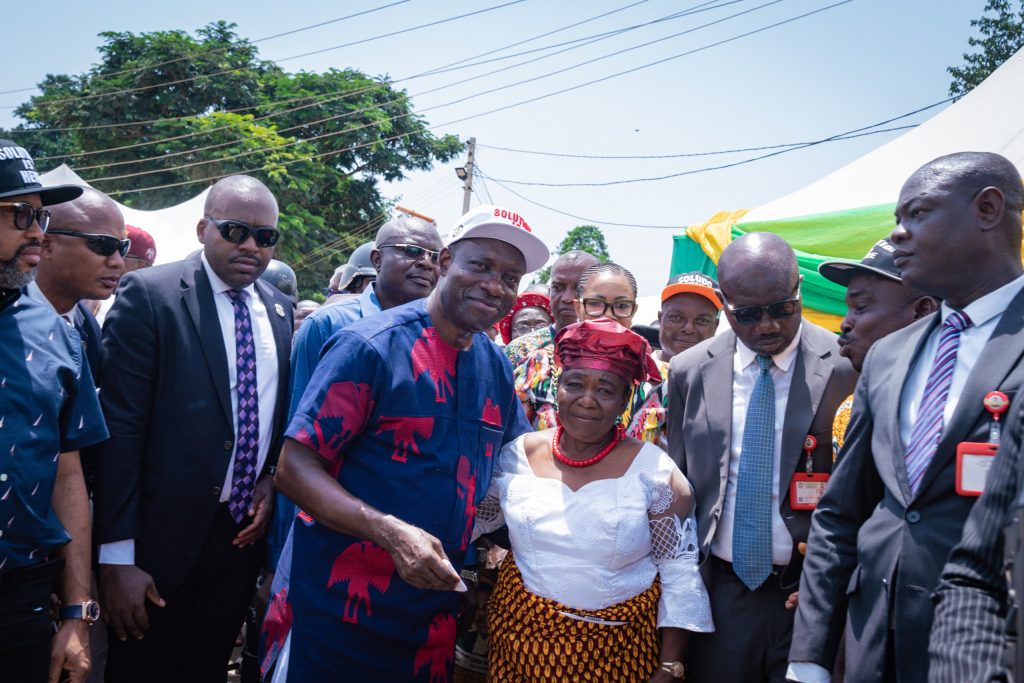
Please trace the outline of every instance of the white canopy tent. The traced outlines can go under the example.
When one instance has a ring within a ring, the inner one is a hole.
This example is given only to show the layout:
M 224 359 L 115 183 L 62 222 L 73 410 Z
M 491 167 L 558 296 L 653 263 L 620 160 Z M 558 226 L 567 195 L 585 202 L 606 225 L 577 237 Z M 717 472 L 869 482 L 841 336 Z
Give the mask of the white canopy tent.
M 119 204 L 127 224 L 143 229 L 152 235 L 156 244 L 157 253 L 156 264 L 166 263 L 180 260 L 200 247 L 196 237 L 196 227 L 199 220 L 203 215 L 203 209 L 209 187 L 191 199 L 179 204 L 158 210 L 147 211 L 136 209 Z M 89 187 L 88 183 L 66 165 L 62 165 L 40 176 L 44 186 L 71 184 Z

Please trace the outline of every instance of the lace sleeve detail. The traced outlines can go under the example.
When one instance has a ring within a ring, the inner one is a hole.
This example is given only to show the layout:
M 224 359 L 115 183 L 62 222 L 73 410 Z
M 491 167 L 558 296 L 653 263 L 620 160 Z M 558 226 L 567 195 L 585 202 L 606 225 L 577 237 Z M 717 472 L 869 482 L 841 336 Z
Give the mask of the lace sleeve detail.
M 652 558 L 656 565 L 663 585 L 658 612 L 658 627 L 675 627 L 697 632 L 709 632 L 714 630 L 708 595 L 698 565 L 698 541 L 693 496 L 690 486 L 678 469 L 674 467 L 665 481 L 651 485 L 651 497 L 648 510 Z
M 484 499 L 476 508 L 474 527 L 472 536 L 474 540 L 482 535 L 496 530 L 504 525 L 504 517 L 501 507 L 498 492 L 493 484 Z

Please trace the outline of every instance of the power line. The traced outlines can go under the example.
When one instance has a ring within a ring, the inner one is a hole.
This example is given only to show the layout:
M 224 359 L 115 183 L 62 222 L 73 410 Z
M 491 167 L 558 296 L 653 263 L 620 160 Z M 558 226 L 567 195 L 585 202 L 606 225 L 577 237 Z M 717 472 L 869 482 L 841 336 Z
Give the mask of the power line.
M 586 82 L 523 100 L 518 102 L 432 126 L 428 126 L 424 130 L 432 130 L 510 109 L 626 75 L 750 36 L 765 31 L 853 2 L 853 0 L 841 0 L 841 1 L 806 13 L 697 48 Z M 251 173 L 265 170 L 266 165 L 260 167 L 218 175 L 143 188 L 110 192 L 110 196 L 177 187 L 215 180 L 238 173 Z M 410 134 L 403 133 L 339 150 L 334 150 L 271 165 L 275 168 L 318 158 L 322 158 L 405 137 Z M 312 140 L 340 134 L 336 132 L 315 136 Z M 117 177 L 124 178 L 150 174 L 151 171 Z M 306 139 L 279 146 L 278 149 L 311 139 Z M 160 170 L 166 172 L 186 167 L 179 166 Z
M 604 33 L 524 51 L 491 60 L 482 61 L 455 66 L 461 62 L 457 61 L 416 75 L 390 81 L 396 83 L 470 67 L 545 50 L 582 41 L 587 41 L 569 48 L 463 79 L 429 89 L 413 95 L 402 95 L 386 102 L 356 110 L 279 130 L 278 134 L 299 128 L 315 125 L 356 115 L 375 108 L 413 97 L 417 97 L 433 93 L 542 60 L 636 29 L 703 11 L 720 8 L 746 0 L 736 0 L 711 7 L 705 7 L 719 0 L 713 0 L 698 5 L 688 10 L 671 14 L 654 20 Z M 199 131 L 195 131 L 178 135 L 153 139 L 105 149 L 81 151 L 66 155 L 57 155 L 46 157 L 38 157 L 37 162 L 60 158 L 80 157 L 125 150 L 190 138 L 232 128 L 234 124 L 226 124 Z M 337 91 L 318 101 L 254 118 L 252 123 L 274 118 L 339 99 L 345 99 L 365 93 L 378 87 L 377 84 L 347 92 Z M 77 170 L 89 170 L 95 168 L 141 163 L 151 160 L 165 160 L 172 157 L 233 145 L 239 141 L 235 140 L 171 153 L 136 159 L 82 167 Z M 535 37 L 472 57 L 460 61 L 470 60 L 506 49 L 511 46 L 533 41 Z M 565 29 L 563 28 L 540 35 L 545 36 Z M 595 19 L 591 18 L 571 25 L 570 27 Z M 235 109 L 224 113 L 244 111 L 247 109 Z M 660 40 L 666 40 L 682 34 L 675 34 Z M 480 96 L 494 91 L 490 90 L 473 96 Z M 712 24 L 707 24 L 692 30 L 708 27 Z M 512 87 L 519 83 L 501 87 L 503 88 Z M 190 115 L 178 119 L 194 118 Z M 641 3 L 637 2 L 626 7 L 631 7 Z M 739 14 L 724 18 L 729 19 L 740 15 Z M 31 133 L 40 129 L 29 129 Z M 598 16 L 607 16 L 610 12 Z M 778 3 L 783 0 L 773 0 Z M 651 43 L 638 46 L 643 47 Z M 562 72 L 556 70 L 555 74 Z M 620 53 L 612 53 L 613 56 Z M 447 105 L 439 105 L 434 108 Z
M 282 62 L 323 53 L 413 31 L 455 21 L 464 18 L 492 11 L 524 2 L 526 0 L 510 0 L 505 3 L 447 18 L 363 39 L 278 59 L 272 61 L 278 64 Z M 245 67 L 224 70 L 182 79 L 155 84 L 87 95 L 49 100 L 37 103 L 36 107 L 49 106 L 71 102 L 79 102 L 116 95 L 134 93 L 157 88 L 161 88 L 242 71 Z M 0 106 L 0 110 L 16 108 L 21 105 Z
M 385 119 L 389 122 L 461 103 L 473 99 L 521 85 L 532 83 L 635 50 L 718 24 L 778 3 L 784 0 L 772 0 L 759 6 L 661 38 L 643 43 L 594 58 L 538 76 L 499 86 L 414 112 L 409 112 Z M 95 182 L 130 178 L 221 162 L 265 151 L 284 149 L 301 143 L 328 138 L 380 125 L 382 121 L 374 121 L 364 125 L 304 138 L 298 138 L 278 146 L 245 151 L 219 158 L 193 162 L 171 167 L 98 178 Z M 516 106 L 548 97 L 639 70 L 757 33 L 853 1 L 843 0 L 835 4 L 712 44 L 602 78 L 524 101 L 510 106 Z M 513 68 L 529 62 L 524 62 L 481 75 L 419 93 L 419 96 L 471 81 L 477 78 Z M 367 109 L 341 114 L 285 129 L 280 132 L 341 119 Z M 185 151 L 191 153 L 227 146 L 236 143 L 228 142 Z M 119 165 L 132 162 L 116 162 L 111 164 L 84 167 L 79 170 Z M 352 152 L 367 145 L 351 147 Z M 163 159 L 170 155 L 165 155 L 154 159 Z M 408 97 L 404 95 L 391 102 Z M 459 122 L 467 119 L 460 119 L 451 123 Z M 484 113 L 492 113 L 500 109 Z
M 255 44 L 336 23 L 349 19 L 369 14 L 398 5 L 407 3 L 411 0 L 398 0 L 394 2 L 344 16 L 257 39 L 247 42 Z M 97 75 L 96 79 L 103 80 L 122 75 L 153 69 L 186 60 L 191 57 L 178 57 L 178 58 Z M 38 86 L 34 86 L 10 90 L 0 91 L 0 95 L 13 94 L 21 92 L 28 92 L 38 89 Z M 210 56 L 229 51 L 233 48 L 227 47 L 207 51 L 203 56 Z

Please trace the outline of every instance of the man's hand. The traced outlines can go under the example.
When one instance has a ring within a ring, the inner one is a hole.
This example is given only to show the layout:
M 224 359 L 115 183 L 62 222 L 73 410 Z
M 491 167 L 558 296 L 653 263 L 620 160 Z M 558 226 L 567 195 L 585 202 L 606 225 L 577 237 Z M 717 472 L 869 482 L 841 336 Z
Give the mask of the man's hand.
M 450 563 L 439 540 L 423 530 L 391 517 L 387 517 L 387 528 L 379 534 L 383 540 L 382 546 L 392 557 L 400 577 L 415 588 L 448 591 L 453 590 L 459 582 L 460 578 Z
M 148 600 L 157 607 L 164 607 L 166 603 L 159 594 L 151 576 L 135 565 L 100 564 L 98 574 L 101 605 L 101 611 L 105 621 L 113 627 L 119 639 L 124 642 L 130 634 L 137 639 L 141 639 L 150 626 L 144 600 Z
M 68 681 L 72 683 L 83 683 L 88 675 L 91 665 L 89 657 L 88 636 L 88 624 L 82 619 L 69 619 L 62 622 L 60 628 L 52 640 L 49 676 L 48 683 L 58 683 L 61 673 L 65 670 L 69 672 Z
M 792 592 L 788 597 L 785 603 L 785 608 L 789 610 L 797 609 L 796 608 L 798 605 L 798 592 Z
M 253 544 L 265 535 L 270 518 L 273 505 L 273 482 L 271 476 L 264 476 L 256 483 L 253 496 L 252 506 L 247 514 L 253 519 L 248 526 L 241 530 L 232 542 L 234 546 L 241 548 Z

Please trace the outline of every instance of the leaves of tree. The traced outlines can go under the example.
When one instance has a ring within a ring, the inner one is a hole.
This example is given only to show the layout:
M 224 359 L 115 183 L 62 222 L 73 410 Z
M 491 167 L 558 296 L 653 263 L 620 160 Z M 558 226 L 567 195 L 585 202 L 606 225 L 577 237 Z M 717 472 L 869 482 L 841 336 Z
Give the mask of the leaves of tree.
M 966 64 L 946 69 L 953 78 L 949 91 L 951 96 L 960 97 L 966 94 L 979 84 L 1010 57 L 1024 46 L 1024 0 L 1018 3 L 1020 8 L 1014 10 L 1012 0 L 987 0 L 983 17 L 971 21 L 971 26 L 978 29 L 981 37 L 970 36 L 967 43 L 972 47 L 981 49 L 976 52 L 962 54 Z
M 560 243 L 555 252 L 557 256 L 575 250 L 585 251 L 595 256 L 602 262 L 608 261 L 610 257 L 603 233 L 599 227 L 592 225 L 581 225 L 573 228 Z M 550 266 L 536 273 L 535 282 L 544 284 L 550 280 Z

